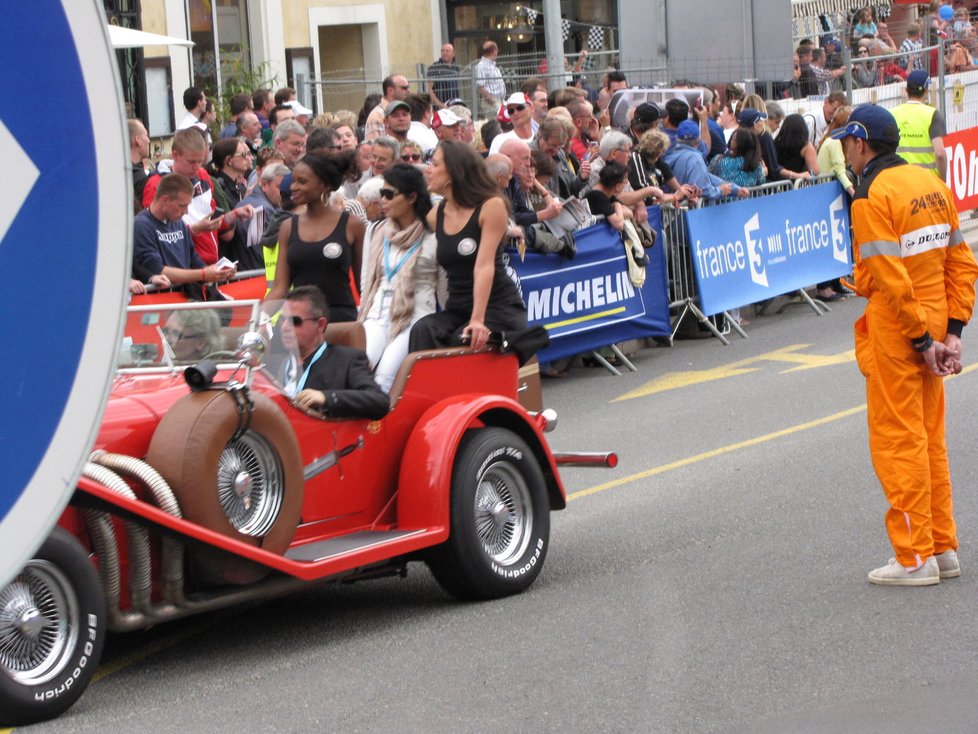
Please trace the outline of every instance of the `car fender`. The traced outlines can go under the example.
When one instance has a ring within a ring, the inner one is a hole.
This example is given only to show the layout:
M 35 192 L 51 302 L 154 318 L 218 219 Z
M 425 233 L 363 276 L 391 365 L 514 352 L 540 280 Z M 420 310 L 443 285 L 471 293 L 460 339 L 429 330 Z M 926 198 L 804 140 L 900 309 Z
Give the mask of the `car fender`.
M 399 527 L 443 527 L 445 539 L 449 532 L 449 505 L 454 459 L 463 435 L 467 430 L 484 426 L 496 426 L 509 429 L 521 437 L 534 453 L 546 480 L 551 509 L 563 509 L 566 505 L 566 494 L 550 449 L 539 427 L 516 401 L 499 395 L 469 394 L 455 396 L 441 401 L 430 407 L 418 420 L 405 446 L 399 473 L 397 509 Z

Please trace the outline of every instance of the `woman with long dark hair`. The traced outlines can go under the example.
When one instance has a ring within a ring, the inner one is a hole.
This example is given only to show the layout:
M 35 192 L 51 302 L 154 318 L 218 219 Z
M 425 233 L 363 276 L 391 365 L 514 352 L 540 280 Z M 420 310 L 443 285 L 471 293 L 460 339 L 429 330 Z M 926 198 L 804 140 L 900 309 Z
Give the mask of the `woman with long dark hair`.
M 723 179 L 744 187 L 758 186 L 765 183 L 766 179 L 762 167 L 762 159 L 759 138 L 753 130 L 742 127 L 738 127 L 733 133 L 728 144 L 728 149 L 723 155 L 717 156 L 710 162 L 709 168 L 711 172 Z
M 355 279 L 359 283 L 364 233 L 364 225 L 359 218 L 330 203 L 330 195 L 341 186 L 346 176 L 356 168 L 356 151 L 344 151 L 334 156 L 308 154 L 297 162 L 293 170 L 290 191 L 292 203 L 297 207 L 305 205 L 305 211 L 282 223 L 279 233 L 279 252 L 275 282 L 265 300 L 281 300 L 293 286 L 315 285 L 323 292 L 330 307 L 330 320 L 335 322 L 352 321 L 357 318 L 357 306 L 350 280 L 351 268 Z
M 385 392 L 389 391 L 400 365 L 408 353 L 410 327 L 420 319 L 437 311 L 439 271 L 436 254 L 437 238 L 426 220 L 432 206 L 423 174 L 417 166 L 401 163 L 386 171 L 383 176 L 384 184 L 380 191 L 382 208 L 386 218 L 367 229 L 366 254 L 361 285 L 362 297 L 358 319 L 365 328 L 367 357 L 374 368 L 374 379 Z
M 809 128 L 801 114 L 790 114 L 785 118 L 778 136 L 775 141 L 775 147 L 779 164 L 783 169 L 787 169 L 786 176 L 792 178 L 808 178 L 819 173 L 816 150 L 809 138 Z
M 446 140 L 438 146 L 425 173 L 430 192 L 442 195 L 445 200 L 427 216 L 428 223 L 436 232 L 438 262 L 447 273 L 449 293 L 445 310 L 422 318 L 411 330 L 410 351 L 453 345 L 460 341 L 478 349 L 485 345 L 491 331 L 507 331 L 527 328 L 527 319 L 525 306 L 513 280 L 505 273 L 501 245 L 508 228 L 508 208 L 495 182 L 486 169 L 484 161 L 470 146 L 458 141 Z

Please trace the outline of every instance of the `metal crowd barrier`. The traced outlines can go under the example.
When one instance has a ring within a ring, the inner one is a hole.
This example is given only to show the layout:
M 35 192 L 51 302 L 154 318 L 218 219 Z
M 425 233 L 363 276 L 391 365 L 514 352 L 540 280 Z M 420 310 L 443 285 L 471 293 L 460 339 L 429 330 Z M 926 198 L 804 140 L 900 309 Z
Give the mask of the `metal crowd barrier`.
M 718 327 L 715 319 L 703 313 L 699 306 L 699 297 L 689 243 L 686 218 L 687 207 L 661 204 L 663 245 L 666 254 L 670 312 L 679 312 L 672 325 L 672 338 L 676 336 L 682 322 L 687 316 L 691 315 L 725 345 L 731 344 Z M 824 184 L 836 180 L 833 174 L 821 174 L 809 180 L 774 182 L 751 188 L 750 198 L 758 198 L 806 187 Z M 814 300 L 803 288 L 794 293 L 799 297 L 799 303 L 805 303 L 818 315 L 829 312 L 830 308 L 822 302 Z M 727 311 L 722 312 L 727 324 L 743 338 L 747 338 L 747 334 Z M 711 201 L 701 200 L 697 206 L 721 206 L 726 203 L 739 200 L 735 196 Z

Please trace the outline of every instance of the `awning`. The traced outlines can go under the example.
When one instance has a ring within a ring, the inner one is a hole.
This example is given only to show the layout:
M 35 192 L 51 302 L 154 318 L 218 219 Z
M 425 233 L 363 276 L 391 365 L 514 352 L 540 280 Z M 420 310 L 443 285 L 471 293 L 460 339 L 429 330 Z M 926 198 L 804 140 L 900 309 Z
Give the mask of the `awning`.
M 808 17 L 834 13 L 844 13 L 874 4 L 869 0 L 792 0 L 792 14 L 794 18 Z
M 110 24 L 108 28 L 111 45 L 115 48 L 136 48 L 161 45 L 184 46 L 188 47 L 193 46 L 193 42 L 185 39 L 146 32 Z

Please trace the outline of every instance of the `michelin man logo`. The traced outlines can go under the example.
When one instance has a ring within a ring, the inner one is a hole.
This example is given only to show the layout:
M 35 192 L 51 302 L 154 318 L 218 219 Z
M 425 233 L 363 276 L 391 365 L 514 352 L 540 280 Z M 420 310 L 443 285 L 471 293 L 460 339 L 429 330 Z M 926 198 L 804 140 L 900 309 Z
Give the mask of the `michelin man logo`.
M 751 278 L 754 283 L 763 287 L 769 287 L 764 263 L 763 240 L 751 236 L 759 231 L 759 216 L 756 212 L 744 225 L 744 239 L 746 246 Z
M 829 205 L 830 213 L 831 231 L 834 259 L 843 264 L 849 264 L 849 249 L 847 241 L 847 224 L 846 219 L 842 214 L 845 210 L 844 196 L 840 195 Z

